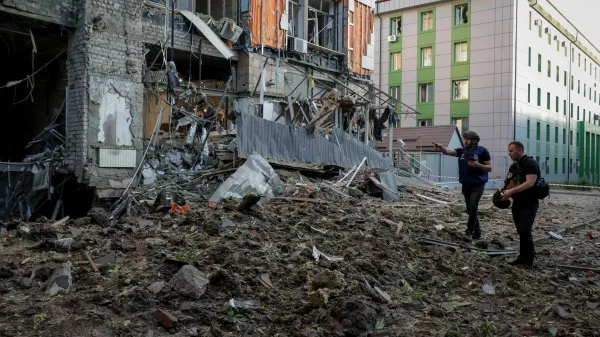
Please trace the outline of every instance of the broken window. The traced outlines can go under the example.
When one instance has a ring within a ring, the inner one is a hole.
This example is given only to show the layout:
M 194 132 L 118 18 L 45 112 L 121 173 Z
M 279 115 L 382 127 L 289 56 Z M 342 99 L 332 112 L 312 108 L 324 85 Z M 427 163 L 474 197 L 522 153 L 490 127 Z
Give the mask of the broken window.
M 392 62 L 391 66 L 392 66 L 391 70 L 394 71 L 400 70 L 402 69 L 401 64 L 402 66 L 402 53 L 400 52 L 396 52 L 391 54 L 391 62 Z
M 457 42 L 459 43 L 455 43 L 455 62 L 464 62 L 468 61 L 468 53 L 467 42 Z
M 451 123 L 456 126 L 459 131 L 461 135 L 468 131 L 469 126 L 467 117 L 463 117 L 459 118 L 452 118 Z
M 469 98 L 469 81 L 467 80 L 457 80 L 459 81 L 454 81 L 454 92 L 453 99 L 456 100 L 465 100 Z
M 460 4 L 462 5 L 457 5 L 455 8 L 455 25 L 462 25 L 468 23 L 468 4 Z
M 432 119 L 419 119 L 418 121 L 418 125 L 419 127 L 423 127 L 432 126 Z
M 421 54 L 422 60 L 421 64 L 423 68 L 424 67 L 432 66 L 432 47 L 426 47 L 421 49 Z
M 432 102 L 433 100 L 433 84 L 431 83 L 428 83 L 424 84 L 420 84 L 419 87 L 419 102 Z
M 391 20 L 390 35 L 401 35 L 402 27 L 402 21 L 401 17 L 396 17 L 398 18 L 392 18 Z
M 324 0 L 308 0 L 309 7 L 308 10 L 308 18 L 307 22 L 308 28 L 308 40 L 309 42 L 331 50 L 335 49 L 334 44 L 335 8 L 330 1 Z
M 422 12 L 422 31 L 427 31 L 433 29 L 433 11 Z
M 302 35 L 300 23 L 301 13 L 299 3 L 293 1 L 289 1 L 288 10 L 289 14 L 288 19 L 288 28 L 287 35 L 298 38 L 302 38 L 301 33 Z

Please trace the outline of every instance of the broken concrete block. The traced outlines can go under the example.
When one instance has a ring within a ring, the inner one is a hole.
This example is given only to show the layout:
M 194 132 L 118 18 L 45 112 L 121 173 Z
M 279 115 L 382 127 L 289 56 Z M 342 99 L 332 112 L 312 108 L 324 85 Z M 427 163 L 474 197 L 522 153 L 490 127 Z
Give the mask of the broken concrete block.
M 60 292 L 67 293 L 70 289 L 72 285 L 72 278 L 71 271 L 70 267 L 60 267 L 55 270 L 52 275 L 49 279 L 47 283 L 47 290 L 49 294 L 53 296 Z
M 224 219 L 221 224 L 221 228 L 230 228 L 235 227 L 235 225 L 232 221 L 228 219 Z
M 155 313 L 155 316 L 158 322 L 162 325 L 167 328 L 172 328 L 176 326 L 178 322 L 178 321 L 177 317 L 176 317 L 167 311 L 162 309 L 158 309 Z
M 155 282 L 147 287 L 148 290 L 154 294 L 158 294 L 163 288 L 165 284 L 164 282 Z
M 203 273 L 191 265 L 185 265 L 176 273 L 170 281 L 171 288 L 176 290 L 181 295 L 193 298 L 198 299 L 205 293 L 209 281 Z
M 98 207 L 94 207 L 88 212 L 88 216 L 92 218 L 94 222 L 95 222 L 100 225 L 104 225 L 108 224 L 109 220 L 109 214 L 103 209 Z

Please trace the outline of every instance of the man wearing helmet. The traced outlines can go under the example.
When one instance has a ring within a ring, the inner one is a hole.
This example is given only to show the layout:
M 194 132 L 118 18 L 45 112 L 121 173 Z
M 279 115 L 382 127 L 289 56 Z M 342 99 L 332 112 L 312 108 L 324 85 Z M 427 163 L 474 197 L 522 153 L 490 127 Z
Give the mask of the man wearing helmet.
M 469 241 L 473 239 L 478 240 L 481 236 L 481 230 L 478 215 L 478 205 L 481 199 L 485 185 L 488 181 L 488 172 L 492 172 L 491 158 L 488 150 L 484 147 L 478 145 L 480 138 L 476 132 L 472 131 L 468 131 L 463 134 L 464 144 L 464 148 L 459 148 L 452 150 L 447 149 L 440 144 L 434 143 L 434 146 L 441 152 L 446 155 L 458 157 L 459 173 L 459 181 L 462 185 L 462 190 L 469 215 L 465 239 Z
M 541 173 L 537 162 L 532 158 L 524 154 L 524 147 L 521 142 L 516 141 L 509 143 L 508 152 L 510 157 L 514 162 L 509 169 L 505 182 L 494 196 L 500 194 L 504 203 L 509 202 L 509 198 L 513 197 L 512 208 L 513 219 L 520 238 L 520 254 L 518 258 L 509 264 L 516 266 L 532 267 L 535 255 L 535 251 L 532 233 L 532 228 L 539 206 L 539 200 L 535 193 L 533 187 Z

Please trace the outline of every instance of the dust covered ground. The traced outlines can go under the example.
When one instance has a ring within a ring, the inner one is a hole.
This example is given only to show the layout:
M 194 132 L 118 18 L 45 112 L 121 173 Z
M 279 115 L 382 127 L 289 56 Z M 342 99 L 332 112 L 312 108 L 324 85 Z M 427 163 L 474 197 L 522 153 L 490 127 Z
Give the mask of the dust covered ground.
M 212 210 L 203 203 L 192 204 L 192 212 L 180 214 L 154 214 L 107 223 L 89 218 L 75 219 L 54 227 L 51 222 L 3 224 L 8 228 L 0 247 L 0 336 L 306 336 L 600 336 L 600 278 L 595 273 L 554 268 L 562 264 L 600 268 L 600 228 L 596 221 L 576 232 L 538 246 L 538 266 L 531 271 L 506 265 L 514 256 L 491 256 L 467 249 L 471 245 L 460 241 L 467 222 L 458 194 L 426 194 L 451 204 L 444 205 L 417 198 L 411 190 L 404 191 L 402 199 L 390 202 L 370 197 L 356 189 L 345 190 L 347 197 L 315 182 L 310 190 L 302 187 L 289 191 L 287 195 L 312 201 L 274 200 L 246 211 L 237 211 L 238 200 L 225 200 Z M 600 198 L 596 195 L 553 195 L 541 205 L 535 227 L 535 237 L 543 237 L 548 232 L 599 218 Z M 480 204 L 484 239 L 478 246 L 501 250 L 519 246 L 510 211 L 494 209 L 488 196 Z M 207 288 L 199 297 L 183 295 L 181 284 L 170 280 L 186 263 L 194 266 L 206 276 Z M 46 288 L 54 270 L 63 265 L 72 269 L 72 286 L 68 292 L 51 296 Z M 419 244 L 419 238 L 430 238 L 462 244 L 462 249 Z M 171 329 L 156 321 L 157 308 L 168 312 L 178 320 Z M 229 301 L 259 301 L 260 306 L 247 309 L 230 307 Z M 70 249 L 54 242 L 60 238 L 73 238 Z M 84 252 L 98 265 L 99 273 L 95 273 Z M 314 248 L 322 253 L 316 262 Z

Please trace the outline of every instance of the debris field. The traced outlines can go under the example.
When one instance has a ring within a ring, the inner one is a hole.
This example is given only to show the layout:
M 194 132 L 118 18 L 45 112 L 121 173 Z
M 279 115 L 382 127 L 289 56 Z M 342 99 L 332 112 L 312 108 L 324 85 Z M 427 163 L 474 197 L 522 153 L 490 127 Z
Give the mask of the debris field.
M 286 188 L 285 194 L 257 204 L 240 204 L 240 199 L 226 198 L 209 208 L 206 201 L 190 202 L 186 210 L 168 209 L 111 220 L 108 212 L 93 208 L 88 217 L 26 223 L 17 221 L 2 223 L 0 258 L 0 336 L 410 336 L 600 336 L 599 227 L 597 221 L 600 203 L 582 206 L 580 200 L 597 197 L 554 194 L 541 205 L 533 237 L 542 239 L 549 232 L 563 233 L 560 239 L 549 239 L 537 245 L 537 267 L 529 270 L 510 266 L 506 263 L 517 256 L 510 251 L 518 248 L 518 239 L 509 211 L 493 208 L 487 191 L 480 206 L 484 238 L 474 244 L 461 241 L 467 218 L 460 194 L 428 186 L 398 185 L 399 199 L 387 201 L 368 195 L 373 170 L 359 173 L 350 188 L 334 185 L 338 179 L 311 178 L 294 171 L 276 170 Z M 423 239 L 442 241 L 452 246 L 424 244 Z M 574 232 L 560 232 L 560 228 L 583 224 Z M 581 271 L 556 266 L 580 266 Z

